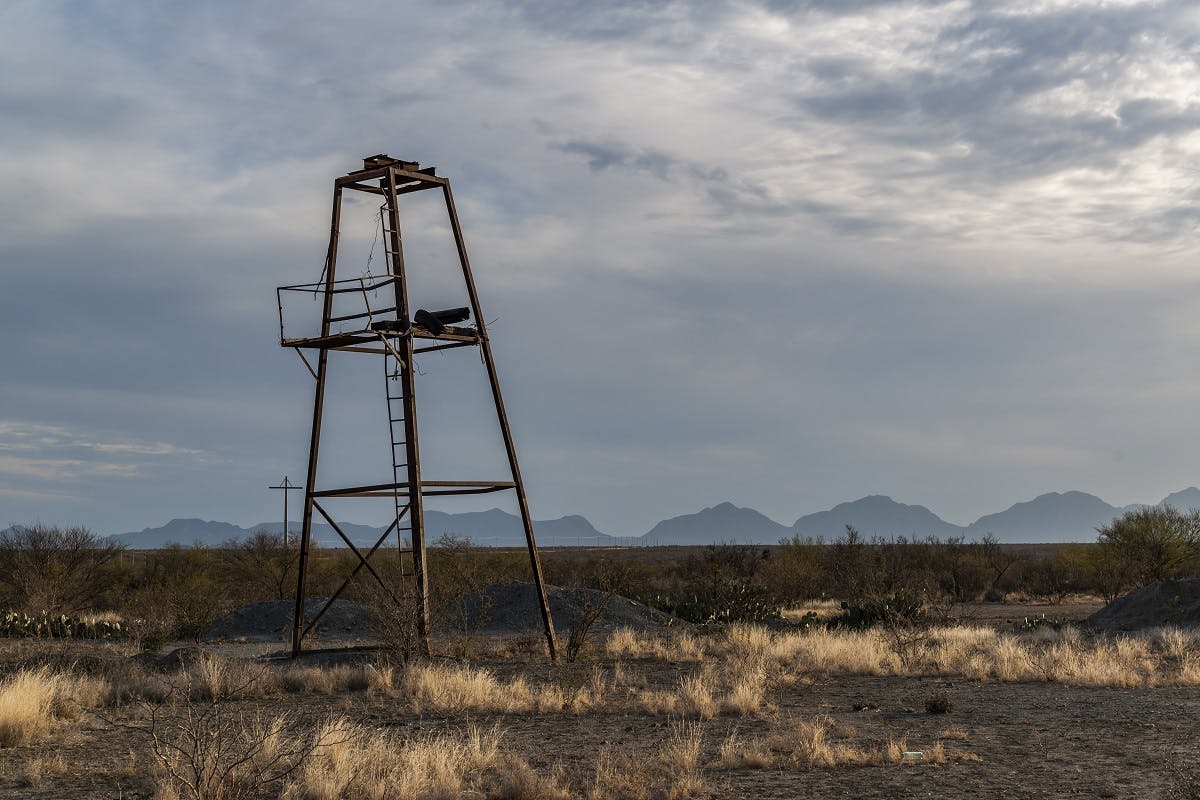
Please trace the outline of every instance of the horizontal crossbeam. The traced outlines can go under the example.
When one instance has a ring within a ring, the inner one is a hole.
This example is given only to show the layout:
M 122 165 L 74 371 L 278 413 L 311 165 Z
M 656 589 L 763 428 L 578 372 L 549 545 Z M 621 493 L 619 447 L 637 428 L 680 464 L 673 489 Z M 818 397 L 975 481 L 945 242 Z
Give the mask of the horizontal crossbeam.
M 287 347 L 317 349 L 341 349 L 376 343 L 380 332 L 375 331 L 363 332 L 355 332 L 335 334 L 324 337 L 294 338 L 283 338 L 280 345 Z M 474 328 L 455 326 L 448 326 L 443 333 L 436 334 L 414 324 L 411 329 L 413 338 L 473 344 L 478 344 L 481 340 L 479 334 Z
M 477 494 L 514 489 L 517 483 L 509 481 L 421 481 L 421 495 Z M 374 497 L 391 496 L 396 493 L 407 495 L 409 487 L 408 483 L 387 483 L 313 491 L 309 493 L 311 497 Z

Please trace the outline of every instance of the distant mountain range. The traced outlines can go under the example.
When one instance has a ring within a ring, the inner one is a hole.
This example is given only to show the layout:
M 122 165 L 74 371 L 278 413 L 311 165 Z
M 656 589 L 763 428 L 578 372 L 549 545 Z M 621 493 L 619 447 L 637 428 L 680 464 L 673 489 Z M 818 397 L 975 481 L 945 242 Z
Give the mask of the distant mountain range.
M 129 547 L 137 549 L 155 549 L 171 544 L 214 546 L 232 540 L 242 539 L 260 531 L 279 534 L 283 531 L 283 522 L 267 522 L 243 528 L 226 522 L 209 521 L 194 519 L 173 519 L 164 526 L 116 535 L 116 539 Z M 453 514 L 432 510 L 425 511 L 427 539 L 431 543 L 445 534 L 469 540 L 483 546 L 518 546 L 524 543 L 523 526 L 518 516 L 494 508 L 488 511 Z M 599 532 L 583 517 L 574 515 L 552 520 L 535 521 L 535 531 L 539 544 L 544 546 L 615 545 L 619 540 Z M 372 546 L 386 528 L 339 522 L 339 527 L 357 545 Z M 342 540 L 329 524 L 313 522 L 313 536 L 320 546 L 341 546 Z M 298 535 L 301 529 L 301 522 L 289 521 L 289 534 Z
M 1097 528 L 1138 505 L 1115 507 L 1085 492 L 1070 491 L 1063 493 L 1047 493 L 997 513 L 985 515 L 966 527 L 950 524 L 925 507 L 900 503 L 886 496 L 874 495 L 839 504 L 832 509 L 803 516 L 790 526 L 772 520 L 756 510 L 725 503 L 661 521 L 642 536 L 616 537 L 599 532 L 586 518 L 576 515 L 535 522 L 536 537 L 542 547 L 684 545 L 721 543 L 774 544 L 791 537 L 835 539 L 850 525 L 866 536 L 963 536 L 974 541 L 990 533 L 1005 542 L 1062 542 L 1094 540 Z M 499 509 L 454 514 L 431 510 L 425 513 L 429 542 L 445 534 L 467 538 L 482 546 L 521 546 L 525 540 L 519 517 Z M 282 522 L 272 522 L 243 528 L 229 523 L 196 519 L 174 519 L 163 526 L 115 536 L 127 546 L 140 549 L 158 548 L 170 543 L 216 545 L 260 531 L 282 532 Z M 372 545 L 384 528 L 345 523 L 340 526 L 356 545 Z M 1200 508 L 1200 489 L 1191 487 L 1167 496 L 1159 504 L 1185 509 Z M 340 545 L 340 539 L 329 525 L 314 525 L 314 537 L 320 545 Z M 298 521 L 288 524 L 292 534 L 300 531 Z

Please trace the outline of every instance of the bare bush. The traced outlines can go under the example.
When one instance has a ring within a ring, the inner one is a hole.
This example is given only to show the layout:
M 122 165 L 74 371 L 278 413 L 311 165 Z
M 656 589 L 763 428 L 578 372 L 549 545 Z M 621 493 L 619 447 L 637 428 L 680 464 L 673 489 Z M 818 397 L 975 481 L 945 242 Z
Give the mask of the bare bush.
M 615 593 L 611 589 L 597 598 L 584 597 L 581 606 L 572 620 L 568 632 L 568 639 L 565 650 L 566 661 L 573 664 L 578 658 L 586 644 L 589 633 L 594 626 L 607 612 Z
M 122 551 L 122 547 L 113 541 L 102 539 L 83 527 L 62 528 L 39 525 L 12 527 L 0 533 L 0 603 L 34 612 L 44 610 L 73 614 L 94 607 L 110 584 L 105 570 Z
M 299 549 L 286 544 L 283 534 L 260 530 L 243 539 L 228 541 L 218 553 L 227 575 L 245 594 L 244 600 L 260 600 L 264 599 L 287 600 L 294 590 L 295 574 L 298 565 Z

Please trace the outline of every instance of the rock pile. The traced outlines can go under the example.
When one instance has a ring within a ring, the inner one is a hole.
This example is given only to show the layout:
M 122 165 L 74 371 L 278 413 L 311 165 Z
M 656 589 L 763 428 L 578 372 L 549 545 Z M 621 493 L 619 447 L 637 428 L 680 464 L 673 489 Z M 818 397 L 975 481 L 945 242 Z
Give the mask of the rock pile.
M 244 606 L 217 620 L 208 628 L 202 638 L 208 641 L 224 641 L 241 640 L 253 642 L 280 642 L 290 638 L 295 603 L 288 601 L 267 601 Z M 367 610 L 361 605 L 352 601 L 338 599 L 319 621 L 314 637 L 323 640 L 357 640 L 370 638 L 372 634 Z M 307 598 L 306 603 L 306 617 L 311 618 L 326 602 L 326 598 Z
M 1200 580 L 1166 580 L 1134 591 L 1117 599 L 1088 618 L 1088 624 L 1095 628 L 1111 632 L 1135 630 L 1160 626 L 1191 627 L 1200 627 Z

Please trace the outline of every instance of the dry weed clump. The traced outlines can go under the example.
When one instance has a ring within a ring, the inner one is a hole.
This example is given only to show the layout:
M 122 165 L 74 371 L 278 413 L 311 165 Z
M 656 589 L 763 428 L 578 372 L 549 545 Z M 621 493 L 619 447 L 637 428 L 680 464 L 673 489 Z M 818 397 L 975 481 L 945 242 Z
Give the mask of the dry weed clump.
M 183 674 L 180 681 L 183 685 L 189 698 L 195 701 L 221 701 L 231 699 L 247 699 L 272 695 L 278 688 L 278 673 L 268 667 L 237 659 L 228 659 L 214 653 L 204 652 Z
M 711 672 L 702 671 L 682 677 L 674 690 L 660 690 L 652 689 L 640 691 L 637 695 L 637 703 L 645 713 L 674 716 L 697 717 L 701 719 L 712 719 L 718 712 L 720 707 L 713 691 Z
M 743 738 L 735 727 L 718 748 L 718 756 L 711 766 L 722 769 L 748 768 L 753 769 L 779 768 L 822 769 L 849 766 L 882 765 L 906 762 L 907 744 L 902 740 L 890 739 L 877 742 L 857 743 L 853 729 L 839 729 L 828 716 L 819 716 L 811 719 L 791 718 L 777 721 L 765 736 Z M 943 763 L 949 756 L 940 741 L 920 753 L 920 763 Z
M 287 714 L 271 717 L 245 715 L 230 704 L 218 700 L 204 703 L 183 703 L 164 714 L 162 709 L 151 706 L 147 724 L 126 726 L 144 731 L 151 739 L 151 755 L 154 760 L 153 773 L 157 778 L 155 800 L 243 800 L 261 797 L 266 788 L 276 786 L 300 765 L 310 752 L 312 746 L 292 719 Z M 135 767 L 132 752 L 130 768 Z
M 319 666 L 313 665 L 288 667 L 280 670 L 273 680 L 280 690 L 291 693 L 307 692 L 311 693 L 330 694 L 342 691 L 363 691 L 378 687 L 382 680 L 380 671 L 368 665 L 343 665 Z M 388 682 L 390 683 L 391 668 L 387 666 Z
M 488 670 L 455 664 L 426 663 L 412 665 L 405 670 L 400 680 L 400 690 L 407 698 L 415 713 L 515 712 L 532 710 L 536 704 L 535 693 L 522 677 L 504 683 Z
M 818 717 L 810 720 L 798 719 L 787 720 L 769 736 L 767 743 L 770 750 L 780 754 L 791 764 L 806 768 L 830 767 L 847 764 L 854 765 L 877 763 L 892 760 L 893 752 L 897 750 L 891 742 L 874 752 L 854 745 L 848 742 L 834 741 L 830 736 L 832 721 L 826 717 Z
M 606 655 L 612 658 L 633 658 L 637 659 L 650 658 L 673 662 L 692 662 L 704 660 L 706 649 L 703 642 L 693 634 L 686 632 L 649 632 L 639 631 L 629 628 L 618 628 L 610 634 L 602 646 Z
M 24 765 L 19 776 L 19 782 L 21 786 L 31 788 L 40 787 L 45 776 L 62 776 L 70 773 L 70 769 L 64 757 L 60 753 L 50 756 L 33 758 Z
M 340 718 L 324 724 L 315 734 L 313 748 L 282 793 L 283 800 L 341 800 L 346 797 L 367 800 L 418 800 L 498 795 L 497 787 L 520 788 L 527 797 L 563 797 L 567 796 L 550 780 L 539 778 L 525 762 L 501 749 L 501 731 L 496 727 L 485 729 L 473 725 L 459 732 L 402 739 L 387 733 L 371 730 Z
M 406 700 L 414 713 L 460 714 L 465 713 L 518 713 L 534 711 L 545 713 L 582 713 L 607 709 L 610 701 L 609 694 L 619 680 L 627 680 L 628 676 L 619 665 L 612 670 L 612 677 L 600 667 L 595 667 L 581 686 L 567 687 L 555 683 L 531 684 L 522 677 L 502 680 L 488 670 L 464 664 L 434 662 L 413 664 L 401 670 L 388 667 L 367 669 L 361 674 L 367 691 L 396 696 Z
M 56 720 L 73 718 L 83 711 L 100 705 L 110 696 L 111 688 L 107 682 L 100 678 L 55 672 L 46 667 L 18 671 L 0 682 L 0 747 L 11 747 L 29 744 L 47 736 Z
M 761 670 L 752 670 L 735 677 L 729 690 L 722 697 L 720 702 L 721 710 L 725 713 L 740 715 L 748 715 L 758 713 L 767 705 L 766 696 L 767 675 Z
M 590 800 L 694 800 L 708 794 L 702 771 L 701 760 L 704 744 L 704 732 L 700 722 L 672 722 L 669 738 L 656 756 L 620 751 L 607 746 L 599 753 L 590 789 L 586 796 Z
M 735 727 L 719 745 L 717 760 L 711 766 L 723 769 L 735 769 L 739 768 L 762 769 L 771 767 L 775 762 L 775 756 L 762 738 L 743 739 Z

